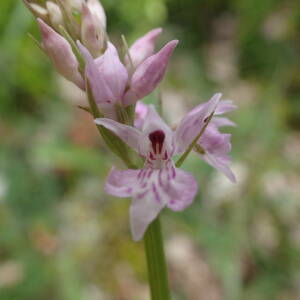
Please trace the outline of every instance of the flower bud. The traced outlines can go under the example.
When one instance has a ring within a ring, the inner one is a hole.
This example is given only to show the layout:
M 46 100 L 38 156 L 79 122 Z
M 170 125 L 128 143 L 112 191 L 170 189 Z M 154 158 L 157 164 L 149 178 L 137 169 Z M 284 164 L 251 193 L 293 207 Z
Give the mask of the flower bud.
M 130 88 L 124 96 L 123 101 L 124 107 L 134 103 L 138 100 L 143 98 L 153 91 L 161 81 L 165 73 L 168 62 L 171 55 L 174 49 L 178 43 L 178 40 L 173 40 L 166 44 L 160 51 L 153 55 L 149 57 L 142 63 L 138 66 L 131 79 Z
M 84 87 L 84 82 L 78 70 L 79 64 L 67 40 L 60 35 L 44 22 L 40 19 L 37 19 L 41 31 L 42 39 L 42 46 L 54 65 L 57 71 L 63 76 L 74 83 L 78 86 L 83 89 Z
M 90 84 L 95 101 L 99 108 L 101 113 L 105 116 L 116 120 L 115 104 L 118 104 L 122 98 L 127 84 L 128 76 L 126 68 L 120 61 L 116 48 L 109 42 L 108 46 L 104 54 L 98 58 L 94 60 L 88 50 L 78 41 L 77 44 L 86 62 L 86 77 Z
M 104 9 L 99 0 L 87 0 L 86 3 L 90 10 L 92 14 L 93 14 L 97 17 L 99 22 L 101 22 L 103 28 L 105 29 L 106 27 L 106 17 Z
M 48 11 L 43 7 L 35 3 L 32 3 L 27 0 L 24 0 L 24 3 L 31 12 L 35 17 L 43 19 L 46 22 L 50 21 L 49 20 Z
M 130 47 L 129 51 L 130 57 L 135 68 L 147 58 L 153 54 L 155 46 L 155 42 L 158 36 L 161 34 L 162 30 L 161 28 L 157 28 L 150 31 L 145 35 L 134 42 L 134 44 Z M 127 66 L 129 65 L 129 60 L 127 55 L 125 58 L 126 67 Z
M 60 8 L 56 3 L 49 1 L 46 2 L 46 7 L 48 12 L 51 25 L 58 31 L 59 31 L 59 26 L 62 25 L 63 27 L 64 23 L 63 16 Z
M 97 57 L 104 52 L 106 44 L 106 34 L 102 24 L 96 16 L 92 14 L 89 8 L 86 4 L 83 4 L 82 11 L 81 35 L 81 39 L 85 47 L 89 50 L 93 57 Z

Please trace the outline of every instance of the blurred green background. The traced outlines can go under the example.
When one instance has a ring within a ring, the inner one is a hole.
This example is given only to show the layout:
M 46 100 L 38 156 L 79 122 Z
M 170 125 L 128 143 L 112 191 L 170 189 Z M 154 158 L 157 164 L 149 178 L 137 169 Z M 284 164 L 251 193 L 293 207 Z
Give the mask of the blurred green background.
M 102 0 L 108 16 L 108 30 L 114 42 L 121 45 L 120 35 L 124 33 L 130 43 L 153 27 L 162 26 L 165 30 L 158 43 L 162 45 L 168 40 L 178 38 L 180 43 L 175 52 L 161 89 L 165 114 L 171 125 L 175 125 L 182 115 L 197 103 L 208 100 L 213 93 L 221 91 L 225 98 L 233 99 L 239 108 L 230 116 L 239 126 L 227 129 L 233 134 L 233 166 L 238 182 L 233 184 L 199 160 L 193 153 L 182 167 L 196 174 L 201 190 L 193 205 L 182 213 L 164 212 L 163 222 L 174 300 L 289 300 L 300 299 L 300 40 L 300 2 L 296 0 L 223 0 L 200 1 L 194 0 Z M 77 108 L 77 104 L 84 103 L 84 96 L 73 86 L 55 73 L 48 59 L 28 37 L 27 32 L 39 37 L 36 23 L 21 1 L 0 1 L 0 205 L 0 300 L 148 300 L 146 267 L 142 243 L 133 243 L 129 234 L 128 215 L 129 200 L 113 198 L 103 193 L 103 183 L 111 165 L 121 166 L 120 161 L 112 156 L 99 137 L 89 115 Z M 148 100 L 155 101 L 155 93 Z

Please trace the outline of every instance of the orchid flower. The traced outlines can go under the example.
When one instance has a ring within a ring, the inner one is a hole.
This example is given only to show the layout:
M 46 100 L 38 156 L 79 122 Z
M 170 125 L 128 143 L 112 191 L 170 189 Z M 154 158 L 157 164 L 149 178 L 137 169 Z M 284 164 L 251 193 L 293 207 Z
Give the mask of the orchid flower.
M 160 51 L 144 60 L 137 68 L 130 80 L 126 68 L 121 62 L 117 51 L 113 44 L 108 41 L 107 48 L 104 54 L 96 59 L 94 59 L 88 50 L 78 41 L 77 44 L 86 62 L 86 76 L 90 84 L 94 98 L 102 114 L 106 117 L 116 120 L 115 104 L 126 106 L 133 104 L 138 100 L 143 98 L 154 90 L 162 79 L 164 74 L 170 57 L 178 42 L 174 40 L 166 44 Z
M 110 119 L 100 118 L 95 120 L 96 123 L 105 127 L 110 130 L 118 136 L 145 159 L 145 163 L 143 169 L 137 170 L 117 170 L 113 168 L 110 173 L 107 180 L 105 189 L 107 193 L 120 197 L 131 197 L 133 198 L 130 210 L 130 221 L 132 234 L 134 240 L 140 240 L 149 224 L 154 220 L 162 209 L 166 206 L 175 211 L 179 211 L 184 209 L 191 204 L 197 192 L 198 188 L 195 178 L 189 173 L 180 169 L 175 167 L 172 157 L 176 154 L 184 152 L 196 137 L 203 126 L 205 126 L 208 118 L 216 108 L 218 102 L 221 95 L 217 93 L 210 101 L 206 103 L 201 111 L 197 116 L 193 115 L 185 119 L 174 133 L 151 106 L 148 107 L 148 111 L 141 130 L 122 124 Z

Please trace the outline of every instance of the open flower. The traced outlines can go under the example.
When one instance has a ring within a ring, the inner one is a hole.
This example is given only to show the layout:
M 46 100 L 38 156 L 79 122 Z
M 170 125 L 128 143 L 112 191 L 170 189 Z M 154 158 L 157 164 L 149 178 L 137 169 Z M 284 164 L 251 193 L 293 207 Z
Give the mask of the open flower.
M 184 152 L 196 137 L 202 128 L 207 125 L 208 117 L 215 110 L 221 94 L 217 94 L 208 102 L 204 106 L 195 123 L 194 115 L 185 120 L 174 133 L 151 106 L 148 107 L 148 111 L 141 130 L 133 127 L 122 124 L 110 119 L 102 118 L 94 120 L 96 123 L 105 127 L 110 130 L 118 136 L 145 159 L 145 164 L 142 170 L 120 170 L 112 169 L 107 180 L 105 189 L 107 193 L 119 197 L 131 197 L 133 198 L 130 210 L 130 219 L 132 235 L 134 240 L 141 239 L 147 227 L 157 216 L 162 209 L 166 206 L 174 211 L 178 211 L 182 210 L 192 203 L 198 188 L 195 179 L 191 174 L 176 167 L 171 159 L 173 155 Z
M 212 118 L 210 122 L 198 141 L 196 146 L 194 147 L 194 151 L 206 162 L 213 167 L 220 171 L 233 182 L 236 181 L 235 176 L 230 168 L 231 159 L 229 155 L 231 148 L 231 134 L 223 133 L 219 131 L 219 127 L 230 126 L 235 126 L 235 123 L 225 117 L 219 116 L 236 109 L 236 107 L 231 100 L 220 100 L 217 105 Z M 177 130 L 177 134 L 182 136 L 183 141 L 186 138 L 191 140 L 191 133 L 195 137 L 200 130 L 203 122 L 203 116 L 207 115 L 207 105 L 214 99 L 220 99 L 220 94 L 216 94 L 209 102 L 198 105 L 183 118 L 180 125 Z M 148 107 L 147 105 L 137 101 L 136 111 L 135 126 L 137 128 L 141 128 L 146 116 Z M 189 126 L 195 126 L 188 124 L 193 122 L 201 125 L 193 134 L 192 130 L 189 130 Z M 183 148 L 178 147 L 177 152 L 183 152 Z M 185 127 L 186 132 L 182 132 Z
M 79 42 L 76 42 L 86 62 L 86 76 L 90 84 L 94 98 L 102 114 L 106 117 L 116 119 L 115 104 L 120 104 L 126 106 L 136 103 L 136 101 L 143 98 L 154 90 L 162 79 L 165 72 L 170 57 L 178 42 L 174 40 L 166 44 L 160 51 L 144 60 L 137 68 L 130 80 L 126 68 L 121 62 L 117 51 L 113 44 L 108 41 L 107 48 L 104 54 L 96 59 L 94 59 L 88 50 Z M 143 51 L 141 46 L 140 51 Z M 145 47 L 148 46 L 146 42 Z
M 197 184 L 193 176 L 187 172 L 180 169 L 176 168 L 171 158 L 175 154 L 176 146 L 175 134 L 165 123 L 153 108 L 149 107 L 147 115 L 142 130 L 119 123 L 109 119 L 96 119 L 96 123 L 104 126 L 116 134 L 126 143 L 146 159 L 143 169 L 137 170 L 120 170 L 112 169 L 107 180 L 105 189 L 107 193 L 120 197 L 131 197 L 133 198 L 130 210 L 130 219 L 132 235 L 134 240 L 140 240 L 149 224 L 154 220 L 162 209 L 166 206 L 175 211 L 182 210 L 191 204 L 197 192 Z

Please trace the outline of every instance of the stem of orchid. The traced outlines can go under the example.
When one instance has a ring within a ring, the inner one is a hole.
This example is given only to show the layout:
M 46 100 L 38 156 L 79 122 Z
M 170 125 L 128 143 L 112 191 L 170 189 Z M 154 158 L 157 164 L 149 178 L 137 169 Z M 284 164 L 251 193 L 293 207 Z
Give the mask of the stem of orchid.
M 177 168 L 179 168 L 187 157 L 192 150 L 195 146 L 198 141 L 204 132 L 209 123 L 212 118 L 214 114 L 214 111 L 213 111 L 206 120 L 205 123 L 205 124 L 201 129 L 199 133 L 189 146 L 188 148 L 177 161 L 175 164 Z
M 145 234 L 144 239 L 145 249 L 147 261 L 148 273 L 148 278 L 150 287 L 151 295 L 151 300 L 170 300 L 170 292 L 168 282 L 167 266 L 165 257 L 159 215 L 149 226 Z

